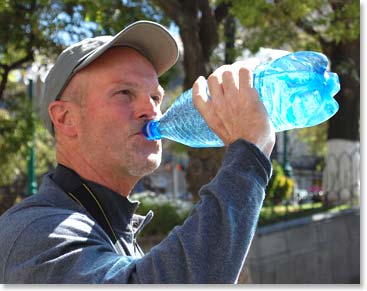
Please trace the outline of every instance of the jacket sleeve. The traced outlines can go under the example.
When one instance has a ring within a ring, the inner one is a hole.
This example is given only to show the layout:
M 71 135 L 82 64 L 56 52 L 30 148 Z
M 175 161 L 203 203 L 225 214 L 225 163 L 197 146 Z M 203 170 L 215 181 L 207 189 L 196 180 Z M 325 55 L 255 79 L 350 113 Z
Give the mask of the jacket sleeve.
M 172 283 L 233 283 L 237 282 L 255 231 L 264 196 L 264 191 L 271 174 L 271 163 L 256 146 L 240 139 L 229 147 L 220 170 L 214 179 L 200 190 L 201 199 L 196 206 L 192 214 L 182 226 L 175 227 L 168 237 L 155 247 L 140 261 L 136 265 L 136 272 L 133 276 L 135 281 L 139 282 Z
M 165 240 L 150 250 L 144 257 L 139 259 L 116 254 L 104 231 L 91 220 L 78 213 L 55 213 L 30 222 L 26 228 L 22 230 L 13 246 L 16 252 L 9 251 L 6 261 L 7 267 L 3 277 L 7 283 L 143 283 L 233 283 L 237 281 L 256 228 L 258 218 L 264 195 L 264 191 L 271 173 L 271 163 L 257 147 L 243 140 L 240 140 L 229 146 L 223 161 L 222 167 L 215 178 L 200 190 L 201 199 L 183 225 L 175 227 Z M 27 239 L 36 236 L 36 240 Z

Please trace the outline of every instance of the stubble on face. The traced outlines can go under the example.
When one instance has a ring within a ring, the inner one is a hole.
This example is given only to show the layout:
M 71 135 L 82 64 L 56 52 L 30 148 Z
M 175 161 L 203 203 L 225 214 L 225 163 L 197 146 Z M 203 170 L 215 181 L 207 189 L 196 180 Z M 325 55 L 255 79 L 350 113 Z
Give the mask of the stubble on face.
M 121 165 L 121 173 L 126 173 L 131 176 L 138 177 L 142 177 L 150 174 L 160 166 L 162 155 L 162 145 L 161 141 L 149 141 L 141 134 L 141 130 L 145 122 L 136 122 L 124 131 L 120 136 L 122 140 L 120 143 L 115 143 L 115 145 L 120 144 L 121 148 L 115 148 L 115 152 L 120 154 L 115 158 L 119 159 L 118 164 Z
M 125 152 L 124 163 L 123 162 L 125 168 L 131 176 L 142 177 L 152 173 L 158 168 L 161 163 L 162 153 L 162 145 L 160 141 L 149 142 L 149 147 L 146 146 L 147 142 L 148 141 L 140 142 L 144 138 L 140 136 L 137 136 L 132 139 L 132 141 L 127 143 Z
M 141 122 L 132 125 L 128 128 L 117 128 L 113 124 L 109 125 L 108 122 L 101 127 L 90 129 L 97 126 L 92 124 L 89 117 L 85 114 L 81 113 L 81 124 L 83 135 L 81 147 L 89 154 L 89 160 L 99 161 L 99 167 L 108 169 L 118 176 L 130 176 L 140 178 L 150 174 L 160 166 L 162 157 L 162 145 L 161 141 L 149 141 L 140 133 L 143 126 Z

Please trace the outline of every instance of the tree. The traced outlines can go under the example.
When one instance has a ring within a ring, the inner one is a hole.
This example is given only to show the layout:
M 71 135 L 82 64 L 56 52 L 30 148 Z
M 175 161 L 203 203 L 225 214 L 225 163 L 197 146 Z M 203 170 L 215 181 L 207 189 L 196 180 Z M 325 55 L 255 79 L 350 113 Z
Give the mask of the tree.
M 24 193 L 27 180 L 27 161 L 32 134 L 33 123 L 35 127 L 37 164 L 36 162 L 36 176 L 40 176 L 51 168 L 55 162 L 55 157 L 53 153 L 53 140 L 43 127 L 33 108 L 26 93 L 27 91 L 22 79 L 11 82 L 11 77 L 15 70 L 24 77 L 25 71 L 34 62 L 41 66 L 48 62 L 48 59 L 60 52 L 65 41 L 72 39 L 77 40 L 91 34 L 87 28 L 81 29 L 83 23 L 78 12 L 78 6 L 71 5 L 68 1 L 51 1 L 41 0 L 9 1 L 0 2 L 0 26 L 4 29 L 0 29 L 0 154 L 0 193 L 8 197 L 12 197 L 10 202 L 14 201 L 16 195 Z
M 0 110 L 0 160 L 0 194 L 8 197 L 12 197 L 13 202 L 17 195 L 25 194 L 27 178 L 27 160 L 29 156 L 30 144 L 32 137 L 32 124 L 35 124 L 36 140 L 36 155 L 37 159 L 36 170 L 36 175 L 39 176 L 50 170 L 55 161 L 55 156 L 53 152 L 53 140 L 44 127 L 32 108 L 32 105 L 29 98 L 25 93 L 27 91 L 23 82 L 8 82 L 7 91 L 8 98 L 5 99 Z M 1 212 L 5 209 L 0 209 Z
M 61 50 L 62 38 L 57 32 L 67 28 L 70 23 L 75 21 L 67 18 L 65 13 L 64 18 L 60 17 L 61 13 L 65 7 L 62 1 L 53 1 L 51 5 L 49 1 L 43 0 L 10 1 L 6 0 L 1 2 L 0 7 L 0 27 L 5 28 L 0 30 L 0 102 L 5 98 L 4 94 L 7 84 L 9 74 L 16 69 L 26 68 L 34 61 L 36 52 L 50 56 L 50 57 Z M 80 37 L 84 37 L 81 32 Z

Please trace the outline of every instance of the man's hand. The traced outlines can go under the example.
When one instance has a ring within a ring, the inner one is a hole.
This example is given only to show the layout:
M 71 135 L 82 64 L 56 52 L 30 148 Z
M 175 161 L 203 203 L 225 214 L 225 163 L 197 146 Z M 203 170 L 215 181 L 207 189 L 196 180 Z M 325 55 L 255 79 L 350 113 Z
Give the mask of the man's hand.
M 252 87 L 252 72 L 244 66 L 240 61 L 231 65 L 225 65 L 219 68 L 210 75 L 208 79 L 208 88 L 211 98 L 208 98 L 206 92 L 206 81 L 204 77 L 199 77 L 193 85 L 193 102 L 200 113 L 204 118 L 209 126 L 222 140 L 227 145 L 228 145 L 241 138 L 256 144 L 269 158 L 275 142 L 275 132 L 266 110 L 259 98 L 257 90 Z

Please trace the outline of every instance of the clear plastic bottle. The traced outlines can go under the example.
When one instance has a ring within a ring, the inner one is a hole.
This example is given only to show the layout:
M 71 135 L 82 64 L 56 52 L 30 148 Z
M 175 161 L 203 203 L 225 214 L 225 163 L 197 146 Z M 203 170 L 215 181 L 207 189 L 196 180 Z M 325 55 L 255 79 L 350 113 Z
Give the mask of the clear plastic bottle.
M 320 53 L 308 51 L 302 51 L 289 54 L 266 64 L 258 66 L 254 71 L 253 82 L 277 132 L 297 128 L 313 126 L 324 122 L 336 113 L 339 107 L 333 96 L 340 90 L 339 80 L 337 74 L 327 71 L 328 60 L 326 56 Z M 207 125 L 205 121 L 195 107 L 192 101 L 191 89 L 179 96 L 169 109 L 164 113 L 161 119 L 151 121 L 144 126 L 143 133 L 149 140 L 154 140 L 165 138 L 193 147 L 220 147 L 224 146 L 222 141 Z

